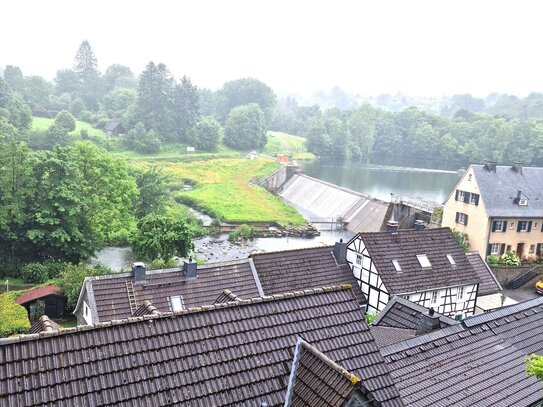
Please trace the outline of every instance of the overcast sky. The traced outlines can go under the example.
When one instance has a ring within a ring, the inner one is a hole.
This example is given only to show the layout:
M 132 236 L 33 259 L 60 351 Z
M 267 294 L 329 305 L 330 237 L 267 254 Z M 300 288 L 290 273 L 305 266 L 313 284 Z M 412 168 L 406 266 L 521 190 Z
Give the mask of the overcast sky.
M 2 3 L 0 29 L 0 66 L 18 65 L 25 75 L 38 74 L 52 80 L 58 68 L 70 68 L 79 44 L 86 38 L 95 51 L 101 72 L 114 63 L 129 65 L 138 75 L 150 60 L 165 63 L 176 78 L 187 74 L 198 87 L 219 88 L 225 81 L 249 76 L 258 78 L 283 94 L 290 91 L 306 95 L 316 90 L 328 90 L 336 84 L 349 93 L 367 95 L 402 92 L 412 95 L 449 95 L 468 92 L 482 97 L 493 91 L 524 96 L 533 91 L 543 92 L 543 1 L 434 0 L 422 1 L 405 0 L 341 1 L 254 0 L 190 1 L 152 0 L 144 1 L 106 0 L 7 0 Z

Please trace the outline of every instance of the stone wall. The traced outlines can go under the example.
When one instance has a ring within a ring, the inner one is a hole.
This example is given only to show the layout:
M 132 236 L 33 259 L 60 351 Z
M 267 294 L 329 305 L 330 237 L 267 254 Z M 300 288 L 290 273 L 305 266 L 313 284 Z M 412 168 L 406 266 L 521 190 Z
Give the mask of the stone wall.
M 490 266 L 500 284 L 504 287 L 511 281 L 525 273 L 529 270 L 535 266 L 532 264 L 522 265 L 517 267 L 513 266 Z M 541 273 L 541 266 L 540 271 Z

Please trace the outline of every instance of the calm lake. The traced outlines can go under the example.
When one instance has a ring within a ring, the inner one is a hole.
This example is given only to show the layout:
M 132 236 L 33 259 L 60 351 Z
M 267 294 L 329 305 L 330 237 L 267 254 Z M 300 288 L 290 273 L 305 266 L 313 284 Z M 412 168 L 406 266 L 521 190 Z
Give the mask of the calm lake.
M 434 200 L 442 203 L 459 179 L 458 171 L 375 165 L 345 162 L 341 163 L 331 163 L 323 161 L 302 162 L 303 169 L 307 175 L 376 197 L 385 201 L 390 201 L 391 193 L 396 195 L 415 196 Z M 213 237 L 206 237 L 195 240 L 195 250 L 198 257 L 208 262 L 213 262 L 247 257 L 251 253 L 257 251 L 276 251 L 323 245 L 331 245 L 342 237 L 345 242 L 352 237 L 352 233 L 347 231 L 321 230 L 321 236 L 310 238 L 259 238 L 242 245 L 230 244 L 225 234 Z M 97 254 L 93 262 L 102 264 L 115 270 L 128 269 L 135 260 L 130 248 L 108 247 Z M 209 220 L 204 215 L 202 220 L 208 224 Z
M 307 175 L 347 188 L 370 195 L 385 201 L 390 201 L 391 195 L 410 196 L 430 199 L 440 203 L 444 201 L 460 177 L 456 170 L 429 169 L 425 168 L 401 167 L 367 164 L 352 162 L 335 163 L 320 160 L 300 163 Z

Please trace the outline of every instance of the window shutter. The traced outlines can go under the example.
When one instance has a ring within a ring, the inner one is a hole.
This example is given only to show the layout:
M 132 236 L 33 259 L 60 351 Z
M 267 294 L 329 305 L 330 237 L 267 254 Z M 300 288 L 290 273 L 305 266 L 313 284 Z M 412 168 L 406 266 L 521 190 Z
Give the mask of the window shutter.
M 467 225 L 468 223 L 468 215 L 467 214 L 463 215 L 465 216 L 465 221 L 464 225 Z
M 492 223 L 492 232 L 495 232 L 496 230 L 496 223 L 498 222 L 494 221 Z
M 532 227 L 532 221 L 529 221 L 528 224 L 527 231 L 530 232 Z
M 538 243 L 536 247 L 536 256 L 539 257 L 540 257 L 541 253 L 541 243 Z
M 503 255 L 505 252 L 506 245 L 504 242 L 502 245 L 501 243 L 500 251 L 500 255 Z
M 506 232 L 507 228 L 508 220 L 504 220 L 502 226 L 502 232 Z
M 479 202 L 479 196 L 480 198 L 479 194 L 474 194 L 475 196 L 475 205 L 477 206 Z
M 517 221 L 517 232 L 520 232 L 521 228 L 521 221 Z
M 487 256 L 490 256 L 491 254 L 492 245 L 490 244 L 488 244 L 487 247 Z
M 469 203 L 470 199 L 470 193 L 466 192 L 464 195 L 464 201 L 465 203 Z
M 455 221 L 457 223 L 459 223 L 459 214 L 460 213 L 456 212 Z
M 459 192 L 460 192 L 457 188 L 455 196 L 455 200 L 458 201 L 459 199 Z

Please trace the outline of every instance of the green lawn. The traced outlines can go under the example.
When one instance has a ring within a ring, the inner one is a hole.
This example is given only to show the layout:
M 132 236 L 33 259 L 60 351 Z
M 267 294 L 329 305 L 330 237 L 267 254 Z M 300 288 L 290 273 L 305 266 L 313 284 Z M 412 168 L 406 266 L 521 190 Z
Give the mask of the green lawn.
M 272 160 L 260 158 L 255 160 L 241 159 L 221 159 L 209 161 L 188 163 L 173 163 L 165 165 L 165 169 L 172 177 L 174 183 L 180 186 L 184 180 L 189 179 L 197 183 L 193 190 L 184 192 L 180 191 L 176 193 L 177 197 L 195 202 L 201 207 L 210 209 L 213 214 L 231 222 L 270 222 L 274 221 L 284 225 L 302 225 L 306 223 L 302 216 L 293 208 L 285 203 L 278 197 L 270 193 L 261 187 L 250 183 L 253 178 L 262 179 L 280 166 Z
M 107 137 L 103 130 L 94 128 L 91 124 L 80 120 L 76 120 L 76 128 L 73 134 L 78 136 L 81 129 L 86 129 L 89 135 L 89 136 L 102 137 Z M 45 118 L 39 117 L 33 117 L 32 126 L 32 130 L 46 130 L 54 121 L 54 119 Z
M 307 151 L 306 142 L 305 138 L 281 132 L 269 131 L 268 134 L 268 140 L 263 152 L 268 155 L 283 154 L 290 154 L 293 159 L 304 160 L 308 160 L 315 159 L 315 156 Z

